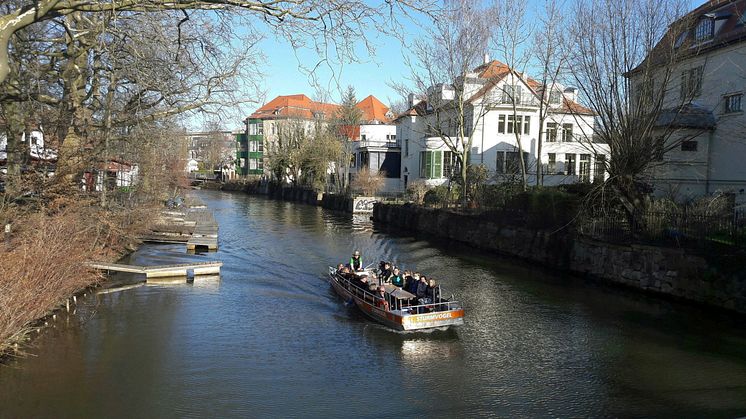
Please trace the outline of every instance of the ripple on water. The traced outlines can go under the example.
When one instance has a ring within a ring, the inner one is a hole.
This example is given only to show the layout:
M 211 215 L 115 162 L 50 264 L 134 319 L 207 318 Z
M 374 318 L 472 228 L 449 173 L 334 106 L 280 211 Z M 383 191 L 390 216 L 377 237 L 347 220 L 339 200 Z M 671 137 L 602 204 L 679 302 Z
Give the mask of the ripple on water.
M 141 287 L 88 299 L 68 324 L 61 323 L 37 340 L 33 358 L 18 361 L 15 368 L 0 368 L 0 416 L 17 417 L 111 417 L 352 417 L 363 416 L 433 417 L 664 416 L 735 417 L 746 413 L 746 333 L 733 321 L 688 308 L 663 304 L 639 295 L 599 288 L 452 244 L 414 238 L 396 229 L 379 230 L 364 217 L 353 217 L 308 206 L 220 192 L 201 192 L 220 225 L 220 251 L 194 256 L 184 254 L 182 245 L 144 246 L 130 258 L 140 264 L 159 264 L 220 258 L 224 263 L 220 280 L 173 286 Z M 419 270 L 439 280 L 446 292 L 456 294 L 467 310 L 466 324 L 459 329 L 399 333 L 369 321 L 335 295 L 325 278 L 327 266 L 346 260 L 353 248 L 362 249 L 366 263 L 393 260 L 405 269 Z

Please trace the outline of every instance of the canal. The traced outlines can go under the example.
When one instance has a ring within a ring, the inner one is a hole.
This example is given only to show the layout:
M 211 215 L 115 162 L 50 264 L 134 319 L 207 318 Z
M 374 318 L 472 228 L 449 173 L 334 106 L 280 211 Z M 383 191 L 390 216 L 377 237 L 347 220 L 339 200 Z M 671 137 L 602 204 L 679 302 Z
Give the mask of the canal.
M 0 417 L 462 417 L 581 417 L 596 416 L 736 417 L 746 415 L 746 330 L 739 319 L 626 291 L 607 288 L 464 247 L 391 230 L 364 220 L 314 207 L 239 194 L 199 192 L 220 224 L 220 250 L 206 255 L 186 256 L 181 245 L 145 245 L 131 257 L 137 264 L 162 264 L 216 258 L 225 262 L 221 278 L 180 285 L 147 286 L 82 298 L 73 314 L 61 316 L 35 338 L 28 356 L 0 367 Z M 366 263 L 386 258 L 431 275 L 464 303 L 467 323 L 459 329 L 426 333 L 395 333 L 366 320 L 336 297 L 325 279 L 326 266 L 344 261 L 355 247 L 361 249 Z

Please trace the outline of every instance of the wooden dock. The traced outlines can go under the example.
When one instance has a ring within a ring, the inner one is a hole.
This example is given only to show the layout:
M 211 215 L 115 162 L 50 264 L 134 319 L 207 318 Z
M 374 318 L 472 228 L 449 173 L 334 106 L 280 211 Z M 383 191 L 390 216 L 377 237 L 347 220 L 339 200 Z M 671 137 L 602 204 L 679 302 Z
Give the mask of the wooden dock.
M 188 252 L 201 251 L 216 251 L 218 247 L 218 226 L 213 214 L 199 197 L 195 195 L 186 196 L 184 209 L 178 210 L 167 210 L 161 211 L 159 218 L 149 233 L 141 236 L 141 240 L 159 243 L 185 243 Z
M 190 273 L 195 276 L 219 274 L 223 263 L 220 261 L 212 261 L 208 262 L 202 262 L 179 264 L 150 266 L 130 265 L 101 262 L 89 262 L 87 265 L 92 268 L 101 270 L 141 274 L 145 274 L 147 278 L 182 277 L 187 277 Z

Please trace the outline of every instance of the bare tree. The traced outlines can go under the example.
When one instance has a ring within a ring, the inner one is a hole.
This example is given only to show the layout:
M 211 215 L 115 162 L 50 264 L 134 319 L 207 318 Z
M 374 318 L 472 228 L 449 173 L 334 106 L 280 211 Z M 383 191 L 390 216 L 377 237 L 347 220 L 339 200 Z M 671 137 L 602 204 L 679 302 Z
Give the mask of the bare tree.
M 481 2 L 476 0 L 450 0 L 445 3 L 444 11 L 425 31 L 425 35 L 416 39 L 411 48 L 412 58 L 404 57 L 412 72 L 410 81 L 413 86 L 399 85 L 394 87 L 406 96 L 413 90 L 418 94 L 427 98 L 423 104 L 414 108 L 425 120 L 424 137 L 424 147 L 432 146 L 438 148 L 442 143 L 452 154 L 454 162 L 443 162 L 457 167 L 459 183 L 465 184 L 473 138 L 473 131 L 487 112 L 492 98 L 486 94 L 481 83 L 493 76 L 485 74 L 472 73 L 481 64 L 491 38 L 494 22 L 489 9 L 484 8 Z M 463 193 L 464 205 L 467 198 Z M 430 139 L 438 139 L 433 143 Z
M 653 1 L 649 0 L 631 0 L 622 2 L 578 0 L 573 9 L 574 18 L 569 35 L 570 44 L 568 61 L 572 75 L 589 105 L 596 115 L 596 123 L 591 140 L 609 144 L 611 155 L 608 164 L 609 177 L 605 184 L 630 216 L 647 205 L 648 186 L 645 177 L 652 165 L 656 164 L 675 126 L 660 119 L 664 112 L 664 97 L 680 85 L 674 81 L 673 73 L 676 66 L 678 31 L 669 27 L 685 10 L 683 2 L 676 0 Z M 686 94 L 681 97 L 679 104 L 690 102 L 693 96 Z
M 337 131 L 339 139 L 342 145 L 342 151 L 339 159 L 336 163 L 337 183 L 343 191 L 348 191 L 349 187 L 349 177 L 351 162 L 354 154 L 353 147 L 353 141 L 359 139 L 360 129 L 360 125 L 362 122 L 362 112 L 357 106 L 356 92 L 353 86 L 348 86 L 347 90 L 343 93 L 341 104 L 336 116 L 332 123 Z
M 522 188 L 526 191 L 528 183 L 527 174 L 528 170 L 523 141 L 524 127 L 523 115 L 518 112 L 527 105 L 532 106 L 536 104 L 536 85 L 531 86 L 526 75 L 527 68 L 531 62 L 531 51 L 527 45 L 531 35 L 531 29 L 526 21 L 527 4 L 525 0 L 498 0 L 493 3 L 493 8 L 496 18 L 496 34 L 494 38 L 495 50 L 499 53 L 498 57 L 502 59 L 507 66 L 508 71 L 505 77 L 505 81 L 502 85 L 502 97 L 500 101 L 511 106 L 511 113 L 507 119 L 507 131 L 513 133 L 518 148 L 518 167 L 520 171 Z
M 539 18 L 539 25 L 534 32 L 531 46 L 533 53 L 533 65 L 539 70 L 536 76 L 541 87 L 537 88 L 539 130 L 537 134 L 536 186 L 543 185 L 542 145 L 545 138 L 545 128 L 552 100 L 557 95 L 561 101 L 560 92 L 556 92 L 556 86 L 562 77 L 566 59 L 565 42 L 564 38 L 565 24 L 561 6 L 556 0 L 550 0 L 545 3 Z
M 385 171 L 380 171 L 372 172 L 368 166 L 362 168 L 356 175 L 352 183 L 352 188 L 361 192 L 362 192 L 363 196 L 373 196 L 384 187 L 386 176 Z

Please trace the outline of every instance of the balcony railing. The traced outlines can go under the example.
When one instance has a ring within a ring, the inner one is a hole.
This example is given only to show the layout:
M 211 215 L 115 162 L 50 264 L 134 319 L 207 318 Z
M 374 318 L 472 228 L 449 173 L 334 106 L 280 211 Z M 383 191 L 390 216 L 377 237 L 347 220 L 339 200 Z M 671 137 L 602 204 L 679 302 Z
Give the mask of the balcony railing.
M 366 147 L 373 147 L 394 148 L 399 148 L 402 146 L 398 140 L 381 140 L 367 139 L 359 141 L 359 147 L 363 148 Z

